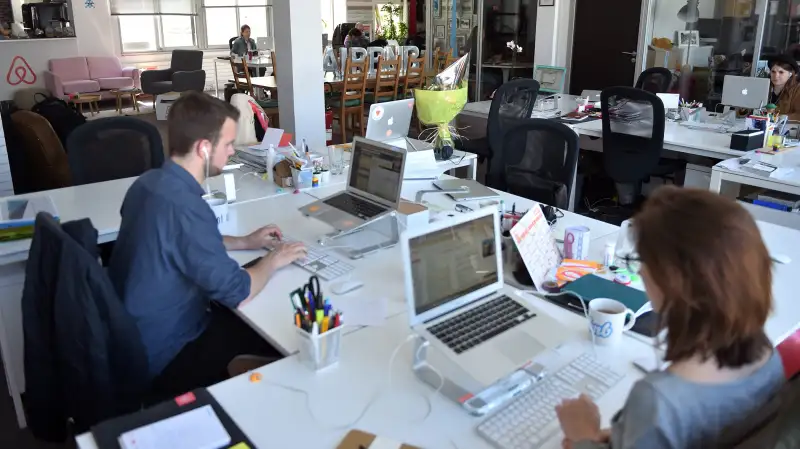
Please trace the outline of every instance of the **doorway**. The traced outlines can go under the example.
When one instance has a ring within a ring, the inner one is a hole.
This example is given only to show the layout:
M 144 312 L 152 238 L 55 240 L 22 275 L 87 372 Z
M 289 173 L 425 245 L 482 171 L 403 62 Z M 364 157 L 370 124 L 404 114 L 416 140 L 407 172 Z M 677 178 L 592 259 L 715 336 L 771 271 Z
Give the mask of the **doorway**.
M 633 86 L 637 52 L 642 4 L 642 0 L 615 0 L 610 8 L 609 3 L 595 0 L 576 0 L 572 55 L 569 93 L 579 95 L 584 89 L 599 90 L 614 86 Z

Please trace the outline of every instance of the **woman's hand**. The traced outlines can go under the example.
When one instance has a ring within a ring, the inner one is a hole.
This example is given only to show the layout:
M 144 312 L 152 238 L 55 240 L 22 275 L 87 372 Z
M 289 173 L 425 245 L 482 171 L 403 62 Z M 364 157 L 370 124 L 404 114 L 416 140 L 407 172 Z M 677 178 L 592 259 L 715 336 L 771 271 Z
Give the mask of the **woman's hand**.
M 566 440 L 570 442 L 574 442 L 586 440 L 595 441 L 601 441 L 602 433 L 600 427 L 600 415 L 598 407 L 594 403 L 588 396 L 582 394 L 579 398 L 566 400 L 556 407 L 557 415 Z

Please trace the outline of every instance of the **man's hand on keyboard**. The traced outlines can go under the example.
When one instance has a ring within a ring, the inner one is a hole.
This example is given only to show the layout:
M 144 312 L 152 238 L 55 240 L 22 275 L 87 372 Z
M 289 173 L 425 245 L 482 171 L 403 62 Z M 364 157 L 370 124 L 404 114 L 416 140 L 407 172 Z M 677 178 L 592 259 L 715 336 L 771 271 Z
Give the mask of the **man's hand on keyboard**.
M 307 249 L 303 242 L 294 242 L 292 243 L 278 243 L 273 246 L 273 250 L 265 256 L 269 261 L 273 269 L 277 270 L 278 269 L 288 265 L 297 260 L 305 257 L 307 253 Z
M 242 238 L 244 242 L 245 249 L 254 250 L 264 248 L 272 248 L 282 240 L 282 232 L 276 225 L 271 224 L 266 226 L 262 227 Z
M 566 399 L 560 405 L 556 406 L 556 411 L 565 439 L 574 442 L 587 440 L 599 442 L 602 434 L 600 426 L 600 413 L 598 407 L 589 396 L 583 394 L 576 399 Z

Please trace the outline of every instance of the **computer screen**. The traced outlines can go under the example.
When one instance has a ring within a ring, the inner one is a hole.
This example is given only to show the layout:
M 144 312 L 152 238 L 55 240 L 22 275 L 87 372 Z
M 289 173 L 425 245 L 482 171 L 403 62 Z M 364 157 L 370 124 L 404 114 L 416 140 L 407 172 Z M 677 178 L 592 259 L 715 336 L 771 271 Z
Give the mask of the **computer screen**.
M 403 152 L 398 151 L 378 146 L 362 141 L 355 141 L 353 149 L 353 158 L 350 170 L 350 187 L 354 188 L 394 203 L 398 201 L 402 179 Z
M 487 215 L 474 220 L 414 238 L 409 239 L 412 279 L 413 283 L 416 313 L 420 314 L 498 281 L 498 259 L 495 252 L 496 248 L 494 215 Z

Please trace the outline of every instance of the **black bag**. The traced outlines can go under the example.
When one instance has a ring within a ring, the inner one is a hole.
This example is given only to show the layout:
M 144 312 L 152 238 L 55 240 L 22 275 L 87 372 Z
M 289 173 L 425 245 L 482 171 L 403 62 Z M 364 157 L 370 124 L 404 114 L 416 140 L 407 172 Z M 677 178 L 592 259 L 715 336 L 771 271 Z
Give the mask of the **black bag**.
M 86 122 L 86 118 L 78 110 L 76 106 L 56 97 L 48 96 L 38 92 L 34 97 L 37 103 L 33 106 L 32 111 L 46 118 L 53 128 L 66 151 L 68 151 L 66 142 L 69 135 L 74 129 Z

